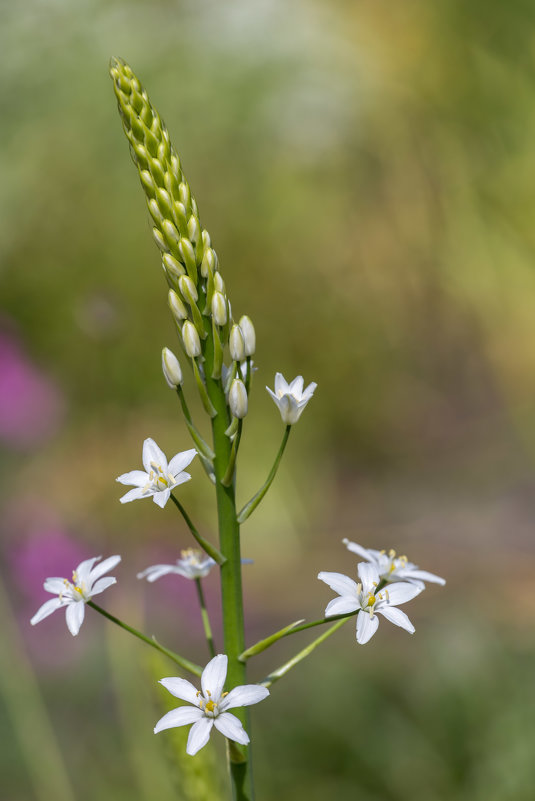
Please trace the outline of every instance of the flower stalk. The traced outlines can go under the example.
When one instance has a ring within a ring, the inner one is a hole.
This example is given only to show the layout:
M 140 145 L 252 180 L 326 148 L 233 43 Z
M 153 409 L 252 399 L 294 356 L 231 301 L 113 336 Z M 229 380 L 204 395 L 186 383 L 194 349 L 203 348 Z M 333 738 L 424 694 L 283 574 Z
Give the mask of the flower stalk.
M 203 550 L 213 559 L 219 564 L 221 565 L 225 562 L 225 558 L 221 552 L 210 543 L 197 531 L 185 509 L 176 496 L 172 492 L 170 498 L 180 512 L 186 523 L 192 535 Z
M 273 465 L 264 485 L 260 489 L 241 510 L 238 515 L 238 522 L 241 524 L 246 521 L 262 500 L 271 486 L 276 475 L 283 454 L 286 447 L 292 426 L 288 424 L 285 429 L 282 441 Z M 249 369 L 248 374 L 251 374 Z

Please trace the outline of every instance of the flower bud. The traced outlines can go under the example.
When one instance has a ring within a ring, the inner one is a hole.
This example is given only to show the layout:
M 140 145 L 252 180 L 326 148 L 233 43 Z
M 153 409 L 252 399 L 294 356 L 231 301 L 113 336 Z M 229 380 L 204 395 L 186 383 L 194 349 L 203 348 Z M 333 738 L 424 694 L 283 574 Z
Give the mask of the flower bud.
M 220 273 L 215 271 L 214 278 L 214 287 L 215 291 L 225 294 L 225 287 L 224 282 Z
M 228 317 L 227 314 L 227 304 L 224 295 L 217 291 L 213 293 L 211 306 L 213 318 L 215 322 L 218 326 L 222 326 L 226 325 Z
M 171 254 L 165 253 L 162 256 L 162 261 L 164 268 L 168 274 L 177 279 L 181 276 L 185 274 L 185 270 L 182 264 L 176 260 Z
M 182 371 L 177 358 L 171 350 L 166 347 L 162 349 L 162 368 L 165 379 L 170 388 L 175 389 L 181 385 L 183 381 Z
M 197 301 L 198 297 L 197 290 L 194 283 L 191 278 L 187 275 L 182 275 L 178 280 L 179 289 L 181 293 L 187 302 L 191 305 Z
M 179 250 L 187 270 L 190 275 L 196 275 L 196 259 L 194 250 L 191 242 L 185 237 L 181 237 L 179 245 Z
M 166 239 L 170 245 L 175 247 L 179 244 L 180 240 L 180 236 L 174 224 L 168 219 L 164 219 L 162 223 L 162 229 Z
M 180 323 L 188 318 L 188 312 L 183 302 L 178 295 L 173 289 L 170 289 L 168 295 L 168 305 L 177 323 Z
M 204 278 L 208 278 L 209 274 L 214 272 L 216 265 L 216 261 L 214 252 L 210 247 L 205 250 L 201 264 L 200 270 L 201 274 Z
M 191 194 L 190 189 L 187 183 L 181 182 L 179 186 L 179 196 L 180 200 L 186 208 L 190 207 L 191 201 Z
M 245 345 L 243 335 L 239 325 L 234 324 L 231 329 L 229 337 L 229 348 L 231 357 L 234 361 L 239 362 L 243 361 L 246 357 L 245 350 Z
M 140 178 L 146 190 L 153 194 L 155 193 L 156 187 L 153 178 L 148 170 L 140 170 Z
M 248 316 L 245 315 L 240 318 L 239 325 L 244 338 L 245 352 L 246 356 L 251 356 L 255 354 L 256 341 L 255 330 L 252 322 Z
M 189 219 L 187 224 L 188 236 L 189 240 L 194 244 L 200 241 L 201 236 L 201 232 L 199 222 L 197 218 L 192 215 Z
M 231 385 L 229 393 L 229 405 L 231 413 L 236 418 L 241 419 L 246 416 L 248 409 L 248 401 L 246 389 L 244 383 L 239 379 L 235 379 Z
M 153 237 L 156 243 L 160 250 L 165 252 L 169 252 L 169 247 L 163 236 L 157 227 L 153 227 Z
M 199 335 L 195 327 L 192 322 L 188 321 L 183 323 L 182 332 L 182 336 L 185 350 L 187 355 L 191 358 L 195 358 L 201 356 L 201 347 Z

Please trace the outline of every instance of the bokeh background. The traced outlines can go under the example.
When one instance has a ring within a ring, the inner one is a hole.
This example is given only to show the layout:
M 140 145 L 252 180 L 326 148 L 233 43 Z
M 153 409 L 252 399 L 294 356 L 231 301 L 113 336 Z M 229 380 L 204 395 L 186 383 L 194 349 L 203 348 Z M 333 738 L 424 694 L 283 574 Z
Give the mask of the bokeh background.
M 45 598 L 41 582 L 96 554 L 122 553 L 118 585 L 106 594 L 105 607 L 202 663 L 205 659 L 193 587 L 176 577 L 145 587 L 134 576 L 150 563 L 173 560 L 190 541 L 173 508 L 160 509 L 148 502 L 121 507 L 115 476 L 140 465 L 142 439 L 152 435 L 169 454 L 191 447 L 175 401 L 160 375 L 160 348 L 177 345 L 144 202 L 117 112 L 107 67 L 110 55 L 123 56 L 137 72 L 168 126 L 218 254 L 235 314 L 249 313 L 257 327 L 257 370 L 243 444 L 239 497 L 245 502 L 269 470 L 282 430 L 278 414 L 264 389 L 277 370 L 318 382 L 320 388 L 295 430 L 275 485 L 244 530 L 246 610 L 249 642 L 299 617 L 318 618 L 332 594 L 315 579 L 318 570 L 353 571 L 356 563 L 340 543 L 344 536 L 370 547 L 393 547 L 449 581 L 445 589 L 431 587 L 407 609 L 418 630 L 414 637 L 383 622 L 372 644 L 359 648 L 349 625 L 275 687 L 271 699 L 253 711 L 254 743 L 259 800 L 520 801 L 532 798 L 535 777 L 534 492 L 535 422 L 535 7 L 530 0 L 404 0 L 295 0 L 29 0 L 0 4 L 0 354 L 1 524 L 0 771 L 4 801 L 169 801 L 226 798 L 219 741 L 193 759 L 183 757 L 183 732 L 153 737 L 152 727 L 168 703 L 155 681 L 175 669 L 92 613 L 77 639 L 70 638 L 60 614 L 31 629 L 28 620 Z M 211 490 L 198 464 L 181 495 L 204 533 L 214 531 Z M 304 634 L 281 643 L 251 664 L 251 679 L 259 679 L 310 639 Z M 218 583 L 214 575 L 207 580 L 208 603 L 218 629 Z

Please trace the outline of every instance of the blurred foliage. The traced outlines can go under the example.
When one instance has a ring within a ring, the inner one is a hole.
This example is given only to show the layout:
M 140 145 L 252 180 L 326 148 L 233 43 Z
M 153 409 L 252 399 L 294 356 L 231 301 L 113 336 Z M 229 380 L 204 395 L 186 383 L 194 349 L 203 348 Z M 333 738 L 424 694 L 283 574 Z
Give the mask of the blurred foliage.
M 453 580 L 414 639 L 381 629 L 376 648 L 357 649 L 347 628 L 326 652 L 276 687 L 275 697 L 253 715 L 261 798 L 434 799 L 524 801 L 533 787 L 533 642 L 523 634 L 533 608 L 533 449 L 535 441 L 534 193 L 535 71 L 533 66 L 535 6 L 527 0 L 409 0 L 403 3 L 306 0 L 173 0 L 30 0 L 0 4 L 0 261 L 1 323 L 64 394 L 69 411 L 61 429 L 22 454 L 12 447 L 2 459 L 3 557 L 7 586 L 24 622 L 39 604 L 13 566 L 13 549 L 57 527 L 86 547 L 130 551 L 127 574 L 133 577 L 156 549 L 177 547 L 169 517 L 144 504 L 133 510 L 120 507 L 110 482 L 140 459 L 142 438 L 151 435 L 171 454 L 189 441 L 160 373 L 159 348 L 175 344 L 159 262 L 107 75 L 108 58 L 119 54 L 132 64 L 166 122 L 222 265 L 235 316 L 248 312 L 257 327 L 256 385 L 243 448 L 245 470 L 238 490 L 245 500 L 263 479 L 281 423 L 263 387 L 277 371 L 318 381 L 318 391 L 294 435 L 277 483 L 250 525 L 246 551 L 262 569 L 246 578 L 252 639 L 321 604 L 313 575 L 321 568 L 344 570 L 344 554 L 329 563 L 342 535 L 372 546 L 410 546 L 409 556 Z M 3 686 L 0 768 L 7 801 L 34 799 L 27 757 L 10 716 L 18 703 L 27 721 L 32 670 L 43 671 L 42 723 L 50 713 L 76 800 L 138 798 L 194 798 L 219 792 L 218 760 L 179 763 L 180 791 L 162 753 L 169 746 L 173 766 L 181 743 L 153 738 L 151 727 L 158 717 L 152 679 L 162 667 L 136 661 L 138 649 L 112 644 L 105 655 L 87 630 L 87 646 L 71 643 L 60 619 L 47 649 L 42 638 L 13 646 Z M 182 492 L 202 528 L 210 530 L 214 522 L 200 470 Z M 154 626 L 187 637 L 189 606 L 178 621 L 161 622 L 169 597 L 154 587 Z M 523 610 L 515 627 L 509 599 L 503 619 L 488 577 L 498 574 Z M 120 578 L 129 599 L 135 579 Z M 217 618 L 217 590 L 210 599 Z

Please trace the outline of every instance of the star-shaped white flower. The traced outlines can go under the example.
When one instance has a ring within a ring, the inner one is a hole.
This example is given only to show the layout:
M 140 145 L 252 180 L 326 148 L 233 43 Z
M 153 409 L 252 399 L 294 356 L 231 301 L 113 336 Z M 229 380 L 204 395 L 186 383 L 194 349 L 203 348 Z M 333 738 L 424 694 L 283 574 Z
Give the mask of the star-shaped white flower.
M 446 581 L 437 575 L 419 569 L 417 565 L 408 561 L 407 556 L 397 556 L 395 550 L 385 551 L 379 551 L 372 549 L 367 549 L 345 538 L 343 542 L 350 551 L 362 557 L 367 561 L 375 566 L 381 579 L 390 582 L 404 581 L 425 588 L 424 582 L 428 582 L 445 585 Z
M 116 579 L 112 577 L 101 577 L 107 572 L 115 567 L 121 560 L 120 556 L 116 555 L 108 558 L 94 567 L 95 563 L 102 557 L 97 557 L 86 560 L 79 564 L 72 574 L 72 581 L 58 577 L 47 578 L 44 583 L 44 589 L 48 592 L 58 596 L 45 602 L 30 621 L 33 626 L 58 609 L 66 606 L 66 622 L 69 630 L 73 636 L 77 635 L 84 619 L 86 602 L 112 585 L 116 583 Z
M 155 733 L 171 728 L 193 723 L 188 738 L 186 751 L 190 755 L 194 755 L 207 743 L 213 726 L 229 739 L 247 746 L 250 740 L 239 719 L 228 711 L 229 709 L 258 703 L 269 695 L 268 689 L 259 685 L 244 685 L 236 687 L 228 693 L 223 692 L 227 671 L 228 656 L 220 654 L 214 657 L 204 669 L 201 678 L 201 691 L 197 691 L 189 681 L 181 678 L 164 678 L 159 682 L 173 695 L 193 706 L 181 706 L 169 712 L 160 719 L 154 729 Z
M 119 499 L 123 503 L 152 496 L 155 503 L 163 508 L 169 499 L 172 491 L 175 487 L 189 480 L 192 476 L 184 470 L 196 455 L 197 451 L 192 449 L 176 454 L 168 463 L 165 455 L 152 438 L 148 438 L 143 442 L 142 460 L 145 471 L 135 470 L 121 475 L 115 480 L 126 485 L 134 485 L 135 489 L 131 490 Z
M 153 582 L 165 575 L 172 574 L 176 574 L 189 579 L 199 579 L 205 577 L 216 564 L 215 560 L 210 557 L 203 555 L 201 551 L 194 549 L 188 549 L 181 552 L 181 558 L 176 561 L 176 564 L 160 564 L 149 567 L 137 574 L 137 578 L 146 578 L 148 582 Z
M 279 409 L 283 422 L 288 425 L 292 425 L 296 423 L 305 407 L 311 398 L 317 386 L 314 382 L 310 383 L 306 389 L 304 389 L 304 380 L 302 376 L 297 376 L 289 385 L 286 381 L 281 373 L 276 373 L 274 391 L 267 387 L 266 388 Z
M 358 611 L 356 626 L 356 637 L 359 644 L 366 644 L 377 630 L 379 623 L 378 614 L 382 615 L 395 624 L 411 633 L 416 630 L 405 613 L 398 609 L 397 605 L 409 601 L 421 592 L 422 588 L 410 583 L 398 582 L 377 592 L 380 578 L 375 565 L 361 562 L 358 566 L 359 584 L 343 574 L 332 572 L 320 572 L 317 576 L 341 596 L 332 600 L 325 609 L 325 617 Z

